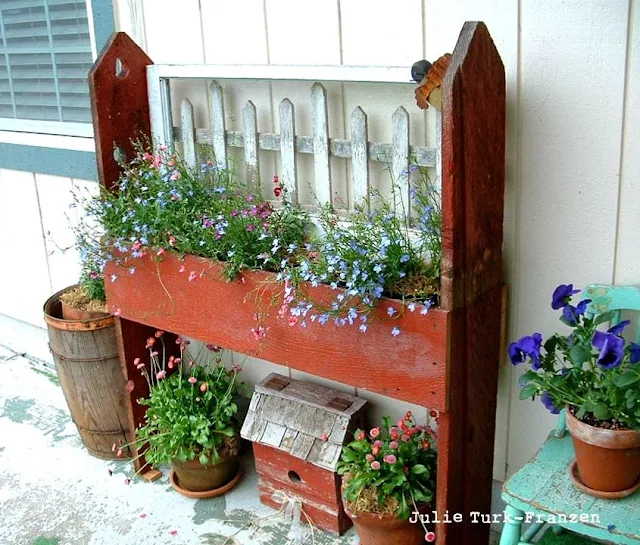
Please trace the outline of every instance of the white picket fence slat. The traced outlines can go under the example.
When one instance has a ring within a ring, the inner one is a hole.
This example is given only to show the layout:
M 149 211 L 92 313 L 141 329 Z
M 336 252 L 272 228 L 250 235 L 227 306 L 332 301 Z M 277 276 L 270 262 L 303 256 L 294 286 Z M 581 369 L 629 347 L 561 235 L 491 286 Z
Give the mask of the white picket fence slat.
M 360 202 L 369 207 L 368 199 L 370 192 L 370 161 L 386 163 L 397 186 L 395 209 L 399 213 L 410 214 L 409 167 L 412 161 L 421 166 L 435 168 L 436 183 L 440 185 L 441 157 L 440 151 L 441 139 L 440 114 L 436 111 L 436 143 L 434 147 L 412 146 L 410 142 L 410 116 L 402 106 L 391 115 L 392 143 L 368 142 L 368 116 L 360 106 L 355 107 L 349 118 L 348 139 L 329 138 L 327 91 L 317 80 L 311 87 L 310 105 L 312 136 L 296 135 L 295 106 L 287 97 L 279 105 L 280 134 L 258 131 L 256 104 L 249 100 L 242 108 L 242 131 L 226 130 L 224 95 L 223 89 L 218 80 L 237 76 L 237 67 L 214 65 L 192 66 L 151 65 L 147 70 L 150 110 L 153 137 L 156 143 L 169 145 L 176 141 L 182 141 L 184 157 L 189 165 L 195 166 L 197 161 L 197 144 L 212 146 L 217 168 L 228 168 L 229 148 L 243 148 L 244 154 L 246 183 L 257 190 L 260 186 L 259 150 L 279 151 L 281 162 L 280 178 L 293 202 L 298 202 L 299 184 L 297 157 L 299 153 L 313 155 L 315 196 L 320 204 L 332 202 L 331 157 L 348 158 L 351 162 L 351 178 L 349 186 L 350 207 Z M 210 129 L 195 128 L 193 106 L 186 98 L 180 106 L 181 127 L 173 127 L 171 107 L 170 79 L 180 77 L 205 78 L 212 80 L 209 85 L 209 109 Z M 336 70 L 323 66 L 324 81 L 365 81 L 368 74 L 377 81 L 404 83 L 398 80 L 401 72 L 395 68 L 369 70 L 356 67 L 340 67 Z M 314 81 L 302 67 L 260 67 L 259 74 L 241 79 L 292 79 Z
M 212 81 L 209 88 L 210 96 L 210 118 L 212 137 L 212 146 L 216 164 L 219 169 L 227 169 L 226 137 L 225 126 L 226 126 L 223 93 L 222 86 L 216 81 Z

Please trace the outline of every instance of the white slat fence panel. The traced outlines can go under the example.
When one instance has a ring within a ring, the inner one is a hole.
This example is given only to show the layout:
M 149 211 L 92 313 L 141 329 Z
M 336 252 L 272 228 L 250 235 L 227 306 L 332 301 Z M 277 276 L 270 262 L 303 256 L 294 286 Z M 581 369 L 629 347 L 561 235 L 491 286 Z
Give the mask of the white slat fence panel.
M 297 205 L 298 199 L 298 191 L 295 144 L 295 125 L 294 106 L 290 100 L 285 98 L 280 104 L 279 108 L 280 130 L 280 145 L 282 169 L 282 181 L 287 190 L 291 202 Z
M 243 125 L 244 147 L 244 153 L 246 169 L 246 182 L 248 187 L 255 188 L 259 188 L 260 184 L 258 160 L 258 140 L 257 117 L 256 107 L 253 102 L 248 100 L 243 109 Z
M 224 99 L 222 87 L 217 81 L 212 81 L 209 88 L 210 92 L 210 119 L 212 138 L 212 146 L 217 168 L 223 170 L 227 168 L 226 139 L 224 103 Z
M 326 95 L 326 89 L 319 83 L 315 83 L 312 87 L 311 96 L 312 136 L 313 136 L 315 193 L 320 205 L 332 202 L 332 185 L 330 165 L 330 154 L 328 130 L 328 113 Z
M 170 145 L 173 141 L 173 122 L 171 110 L 171 104 L 170 81 L 167 79 L 162 79 L 158 77 L 158 67 L 152 65 L 147 68 L 148 98 L 149 96 L 150 117 L 152 136 L 154 145 Z
M 368 123 L 367 116 L 360 106 L 353 110 L 350 121 L 352 156 L 352 162 L 351 166 L 352 178 L 350 186 L 351 194 L 351 199 L 350 206 L 353 208 L 355 204 L 365 201 L 368 210 L 369 206 L 369 192 L 370 188 L 368 150 Z
M 403 214 L 410 215 L 409 172 L 408 174 L 409 162 L 409 116 L 407 111 L 403 107 L 399 107 L 394 113 L 392 117 L 392 150 L 391 165 L 393 181 L 397 186 L 395 194 L 395 210 L 397 214 Z
M 183 153 L 183 157 L 188 166 L 195 169 L 196 163 L 195 130 L 194 113 L 192 104 L 188 99 L 184 99 L 181 104 L 181 122 L 183 131 L 182 135 Z

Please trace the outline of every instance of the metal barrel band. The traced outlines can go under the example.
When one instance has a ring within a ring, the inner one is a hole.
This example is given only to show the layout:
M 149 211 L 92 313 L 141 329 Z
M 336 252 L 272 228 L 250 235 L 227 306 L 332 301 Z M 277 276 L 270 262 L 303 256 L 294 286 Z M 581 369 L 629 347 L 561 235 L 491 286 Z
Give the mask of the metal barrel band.
M 49 349 L 53 356 L 62 360 L 73 362 L 84 362 L 88 363 L 106 361 L 119 358 L 119 354 L 115 354 L 110 356 L 106 356 L 97 358 L 70 358 L 61 354 L 60 354 L 53 349 L 49 342 Z
M 121 429 L 119 430 L 109 430 L 105 431 L 99 430 L 93 430 L 82 426 L 72 419 L 73 423 L 75 424 L 79 431 L 87 432 L 87 433 L 99 435 L 126 435 L 129 433 L 128 430 Z

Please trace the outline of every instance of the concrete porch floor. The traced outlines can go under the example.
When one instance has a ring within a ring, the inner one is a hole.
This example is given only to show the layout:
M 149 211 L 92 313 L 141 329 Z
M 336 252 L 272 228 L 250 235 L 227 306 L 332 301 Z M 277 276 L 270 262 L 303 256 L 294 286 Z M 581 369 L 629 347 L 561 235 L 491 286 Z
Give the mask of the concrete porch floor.
M 132 475 L 131 464 L 104 461 L 90 456 L 84 448 L 70 416 L 55 374 L 48 369 L 0 346 L 0 545 L 163 545 L 168 544 L 191 545 L 288 545 L 286 522 L 274 516 L 277 512 L 260 504 L 256 493 L 257 479 L 250 455 L 243 460 L 245 475 L 239 485 L 226 495 L 215 499 L 194 501 L 178 494 L 170 487 L 167 471 L 160 480 L 151 484 L 137 480 L 127 486 L 124 481 Z M 315 545 L 356 545 L 359 541 L 352 528 L 344 537 L 338 538 L 320 531 L 315 532 Z M 258 524 L 249 524 L 260 517 L 267 518 Z

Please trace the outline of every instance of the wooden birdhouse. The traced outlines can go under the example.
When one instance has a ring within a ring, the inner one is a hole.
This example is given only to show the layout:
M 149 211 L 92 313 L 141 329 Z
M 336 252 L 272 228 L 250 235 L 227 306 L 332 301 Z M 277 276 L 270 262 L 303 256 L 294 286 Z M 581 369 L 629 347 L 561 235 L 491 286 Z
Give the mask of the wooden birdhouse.
M 279 490 L 300 500 L 304 511 L 318 527 L 341 534 L 351 526 L 351 521 L 344 511 L 341 498 L 340 477 L 336 472 L 344 444 L 352 440 L 355 429 L 364 427 L 363 421 L 365 400 L 336 390 L 272 373 L 256 386 L 241 433 L 242 437 L 253 442 L 254 457 L 259 478 L 260 501 L 274 508 L 281 508 L 272 495 Z

